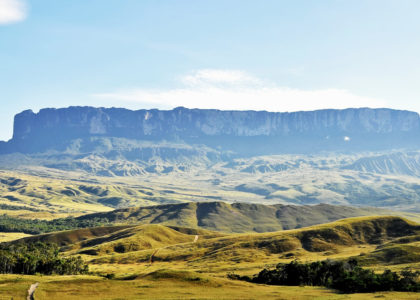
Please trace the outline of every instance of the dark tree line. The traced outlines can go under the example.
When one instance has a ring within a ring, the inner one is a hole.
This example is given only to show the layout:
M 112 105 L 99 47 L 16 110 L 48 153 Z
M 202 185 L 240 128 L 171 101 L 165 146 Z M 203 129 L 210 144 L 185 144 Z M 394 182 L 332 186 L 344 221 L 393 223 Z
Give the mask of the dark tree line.
M 58 231 L 92 227 L 107 225 L 110 225 L 108 219 L 104 218 L 97 218 L 86 220 L 81 220 L 69 217 L 69 218 L 56 219 L 51 221 L 43 220 L 39 220 L 23 219 L 11 217 L 3 214 L 0 218 L 0 232 L 21 232 L 29 234 L 39 234 Z
M 346 293 L 372 292 L 381 291 L 395 291 L 420 292 L 420 283 L 418 279 L 420 272 L 414 272 L 407 270 L 402 271 L 401 274 L 387 270 L 381 274 L 377 274 L 370 270 L 361 268 L 355 259 L 346 262 L 326 260 L 321 262 L 315 262 L 306 264 L 293 261 L 287 264 L 278 264 L 275 269 L 271 270 L 265 269 L 254 277 L 242 276 L 231 274 L 228 277 L 235 279 L 245 280 L 250 282 L 273 285 L 287 285 L 296 286 L 300 285 L 319 286 L 323 286 L 339 290 Z
M 53 274 L 58 274 L 62 275 L 67 274 L 83 274 L 88 272 L 88 267 L 80 257 L 61 257 L 59 254 L 59 247 L 54 244 L 47 244 L 40 242 L 27 244 L 0 244 L 0 273 L 5 274 L 24 274 L 31 275 L 39 273 L 48 275 Z

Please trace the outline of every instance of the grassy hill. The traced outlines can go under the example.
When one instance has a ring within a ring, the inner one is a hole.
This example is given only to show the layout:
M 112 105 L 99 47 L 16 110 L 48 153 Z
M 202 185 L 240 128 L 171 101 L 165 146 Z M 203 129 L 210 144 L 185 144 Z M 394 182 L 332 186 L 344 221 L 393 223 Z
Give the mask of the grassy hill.
M 321 255 L 332 256 L 342 253 L 346 249 L 364 246 L 371 246 L 380 250 L 387 249 L 392 246 L 400 246 L 417 241 L 420 234 L 420 225 L 398 217 L 381 217 L 362 217 L 345 219 L 330 223 L 297 229 L 263 233 L 223 234 L 200 229 L 192 229 L 159 225 L 122 226 L 100 227 L 74 230 L 28 237 L 14 242 L 31 242 L 38 241 L 59 243 L 65 251 L 87 254 L 97 263 L 109 263 L 111 258 L 113 262 L 135 262 L 148 261 L 154 250 L 159 249 L 159 253 L 154 254 L 155 260 L 168 261 L 188 261 L 192 260 L 196 263 L 260 262 L 266 259 L 278 258 L 288 259 L 304 257 L 308 258 Z
M 420 235 L 411 235 L 407 237 L 398 238 L 391 241 L 378 246 L 375 250 L 360 257 L 357 259 L 362 263 L 368 265 L 377 265 L 383 264 L 390 265 L 405 264 L 414 266 L 416 264 L 420 264 Z
M 286 205 L 268 205 L 243 203 L 205 202 L 189 202 L 191 203 L 171 204 L 143 207 L 118 209 L 114 211 L 90 214 L 81 216 L 75 219 L 80 221 L 99 220 L 107 220 L 111 223 L 120 224 L 159 224 L 180 226 L 194 228 L 201 228 L 228 233 L 255 232 L 269 232 L 288 229 L 292 229 L 330 222 L 340 219 L 359 216 L 365 216 L 382 214 L 387 215 L 393 213 L 387 210 L 338 206 L 323 204 L 308 206 Z
M 197 243 L 193 247 L 189 244 L 178 245 L 164 248 L 155 255 L 155 260 L 170 261 L 193 261 L 195 265 L 210 264 L 220 264 L 223 260 L 223 264 L 242 263 L 259 263 L 269 260 L 282 258 L 286 259 L 301 258 L 308 259 L 323 256 L 335 256 L 351 248 L 362 251 L 361 246 L 366 246 L 369 250 L 394 239 L 420 234 L 420 226 L 398 217 L 362 217 L 342 220 L 327 224 L 293 230 L 256 234 L 233 234 L 215 238 L 203 240 Z M 127 253 L 111 257 L 115 261 L 125 262 L 146 261 L 150 256 L 150 251 L 135 251 Z M 98 263 L 109 262 L 110 257 L 104 256 L 94 260 Z
M 57 218 L 62 216 L 86 214 L 87 213 L 109 211 L 117 207 L 149 205 L 172 202 L 183 202 L 181 197 L 162 198 L 165 192 L 159 192 L 140 184 L 120 184 L 84 177 L 79 174 L 64 173 L 43 173 L 39 171 L 33 175 L 18 172 L 0 171 L 0 213 L 26 218 L 46 219 Z M 78 179 L 70 179 L 74 176 Z
M 50 220 L 24 219 L 4 215 L 0 217 L 0 232 L 15 233 L 38 234 L 59 231 L 103 226 L 122 225 L 161 224 L 165 225 L 192 228 L 196 230 L 199 228 L 227 233 L 266 232 L 299 228 L 333 221 L 350 217 L 376 215 L 397 215 L 404 216 L 415 221 L 419 219 L 418 215 L 380 209 L 339 206 L 324 204 L 300 206 L 296 205 L 271 205 L 240 203 L 210 202 L 190 202 L 186 203 L 159 205 L 119 209 L 107 212 L 88 214 L 73 218 L 62 218 Z
M 97 255 L 101 254 L 130 252 L 139 250 L 160 248 L 165 246 L 190 242 L 194 241 L 196 235 L 200 235 L 201 239 L 222 236 L 222 234 L 205 230 L 176 227 L 170 227 L 159 225 L 150 225 L 128 226 L 112 226 L 88 228 L 58 232 L 28 237 L 22 239 L 14 242 L 21 243 L 30 243 L 38 241 L 46 243 L 55 243 L 61 246 L 63 251 L 78 251 L 82 253 Z

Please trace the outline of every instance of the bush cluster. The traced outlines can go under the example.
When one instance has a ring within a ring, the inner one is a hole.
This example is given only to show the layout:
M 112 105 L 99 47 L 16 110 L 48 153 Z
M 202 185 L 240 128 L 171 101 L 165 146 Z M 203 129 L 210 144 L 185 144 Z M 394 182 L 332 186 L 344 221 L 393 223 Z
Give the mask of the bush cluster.
M 84 274 L 88 272 L 88 267 L 80 257 L 70 257 L 66 258 L 59 255 L 59 247 L 54 244 L 47 244 L 40 242 L 27 244 L 0 244 L 0 273 L 5 274 L 23 274 L 32 275 L 37 273 L 46 275 L 55 274 L 65 275 L 66 274 Z
M 374 292 L 379 291 L 397 291 L 420 292 L 420 284 L 418 280 L 419 272 L 413 272 L 409 270 L 404 270 L 399 274 L 386 269 L 382 274 L 377 274 L 370 270 L 361 268 L 355 259 L 344 262 L 328 260 L 320 262 L 307 263 L 307 264 L 294 261 L 287 264 L 278 264 L 275 269 L 271 270 L 265 269 L 254 277 L 242 276 L 231 274 L 228 277 L 235 279 L 245 280 L 250 282 L 273 285 L 291 285 L 296 286 L 300 285 L 319 286 L 323 286 L 336 289 L 346 293 Z

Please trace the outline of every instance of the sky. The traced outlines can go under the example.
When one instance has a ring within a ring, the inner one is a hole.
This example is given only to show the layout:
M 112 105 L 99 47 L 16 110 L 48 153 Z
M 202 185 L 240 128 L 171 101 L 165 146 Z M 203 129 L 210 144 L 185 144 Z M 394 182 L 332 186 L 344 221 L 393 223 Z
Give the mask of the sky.
M 176 107 L 280 111 L 289 111 L 357 107 L 386 107 L 420 112 L 420 1 L 414 0 L 319 0 L 88 0 L 0 0 L 0 140 L 8 140 L 12 137 L 13 115 L 27 109 L 37 110 L 47 107 L 65 107 L 79 105 L 106 107 L 124 107 L 132 109 L 154 108 L 169 109 Z

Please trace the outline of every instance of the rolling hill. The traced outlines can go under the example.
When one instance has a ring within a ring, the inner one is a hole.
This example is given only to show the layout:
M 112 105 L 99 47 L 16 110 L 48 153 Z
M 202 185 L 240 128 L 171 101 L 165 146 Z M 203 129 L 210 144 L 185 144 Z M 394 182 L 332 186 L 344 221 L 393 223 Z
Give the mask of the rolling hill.
M 192 239 L 188 242 L 151 249 L 146 247 L 124 252 L 125 253 L 110 250 L 107 254 L 99 244 L 77 251 L 86 255 L 85 259 L 89 260 L 95 269 L 108 264 L 131 264 L 148 263 L 152 257 L 154 263 L 161 263 L 163 267 L 174 263 L 180 268 L 198 271 L 203 270 L 210 273 L 214 273 L 238 271 L 247 273 L 256 268 L 269 264 L 275 264 L 281 261 L 289 261 L 296 259 L 307 261 L 322 260 L 327 258 L 340 259 L 354 257 L 365 265 L 376 266 L 382 264 L 399 264 L 407 262 L 408 256 L 413 267 L 420 262 L 417 254 L 418 246 L 395 243 L 394 247 L 404 248 L 405 252 L 393 252 L 393 261 L 379 257 L 380 248 L 392 241 L 399 238 L 409 238 L 419 234 L 420 230 L 419 225 L 397 217 L 364 217 L 362 218 L 352 218 L 316 226 L 293 230 L 256 234 L 226 234 L 220 237 L 198 239 L 194 244 Z M 117 242 L 124 244 L 123 239 Z M 372 256 L 376 259 L 368 261 Z M 110 249 L 107 245 L 103 247 Z
M 111 223 L 118 224 L 158 224 L 196 228 L 200 228 L 222 232 L 267 232 L 288 229 L 292 229 L 325 223 L 344 218 L 376 214 L 391 214 L 391 211 L 368 208 L 359 208 L 322 204 L 311 206 L 281 205 L 269 205 L 242 203 L 206 202 L 188 202 L 190 203 L 171 204 L 143 207 L 119 209 L 108 212 L 90 214 L 77 217 L 76 220 L 84 221 L 93 220 L 106 220 Z
M 394 153 L 380 154 L 386 158 L 386 163 L 372 163 L 378 158 L 374 153 L 358 154 L 327 154 L 314 156 L 300 155 L 282 155 L 232 159 L 228 161 L 203 160 L 192 157 L 190 161 L 161 160 L 157 158 L 150 161 L 131 161 L 121 158 L 116 159 L 106 158 L 98 154 L 82 156 L 86 169 L 70 168 L 56 169 L 30 157 L 26 159 L 14 154 L 0 159 L 0 209 L 10 214 L 16 214 L 15 205 L 22 208 L 21 215 L 33 215 L 37 217 L 68 214 L 72 215 L 110 210 L 116 208 L 187 202 L 217 201 L 234 202 L 246 202 L 264 204 L 295 204 L 302 205 L 323 203 L 348 206 L 372 206 L 413 212 L 420 211 L 420 178 L 416 174 L 416 153 Z M 77 160 L 70 157 L 60 163 L 77 164 Z M 109 167 L 111 165 L 120 166 L 125 169 L 120 173 Z M 105 174 L 102 170 L 109 170 L 110 174 Z
M 412 213 L 403 213 L 380 209 L 348 207 L 324 204 L 300 206 L 296 205 L 269 205 L 244 203 L 206 202 L 186 202 L 188 203 L 171 204 L 119 209 L 113 211 L 81 215 L 74 218 L 70 217 L 47 220 L 17 218 L 5 215 L 0 217 L 0 229 L 7 233 L 18 232 L 29 234 L 38 234 L 63 230 L 80 229 L 98 226 L 160 224 L 171 226 L 191 228 L 195 230 L 202 229 L 228 233 L 257 232 L 271 232 L 281 230 L 299 228 L 333 221 L 344 218 L 359 216 L 380 215 L 395 215 L 404 216 L 413 220 L 420 220 L 420 215 Z
M 26 243 L 38 241 L 59 243 L 68 254 L 86 254 L 86 258 L 96 264 L 147 262 L 153 257 L 154 261 L 187 263 L 197 267 L 223 262 L 225 268 L 229 268 L 229 263 L 255 263 L 262 264 L 268 261 L 297 258 L 310 260 L 324 256 L 339 257 L 353 255 L 368 250 L 369 254 L 362 255 L 360 260 L 367 264 L 369 259 L 376 258 L 375 263 L 381 262 L 388 263 L 401 263 L 406 262 L 407 252 L 410 253 L 411 262 L 420 262 L 417 254 L 420 225 L 398 217 L 364 217 L 350 218 L 319 225 L 297 229 L 264 233 L 248 233 L 236 234 L 218 233 L 210 231 L 150 224 L 146 225 L 100 227 L 74 230 L 28 237 L 10 243 Z M 386 253 L 392 252 L 393 261 L 387 260 Z M 398 253 L 394 251 L 398 247 L 406 251 Z
M 95 255 L 115 252 L 122 253 L 140 250 L 160 248 L 166 246 L 194 241 L 195 235 L 200 235 L 201 239 L 222 236 L 222 234 L 205 230 L 162 226 L 164 225 L 151 225 L 129 226 L 112 226 L 88 228 L 39 235 L 23 238 L 17 242 L 30 243 L 39 241 L 46 243 L 54 243 L 60 245 L 63 251 L 71 251 L 82 250 L 82 253 Z M 92 250 L 84 250 L 86 247 Z

